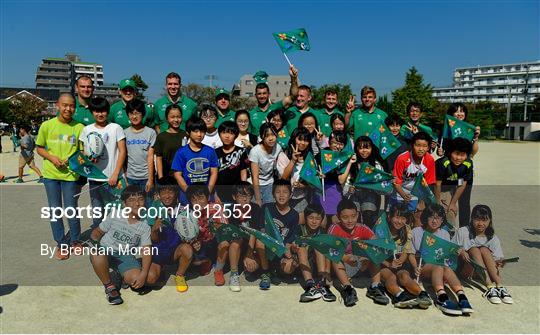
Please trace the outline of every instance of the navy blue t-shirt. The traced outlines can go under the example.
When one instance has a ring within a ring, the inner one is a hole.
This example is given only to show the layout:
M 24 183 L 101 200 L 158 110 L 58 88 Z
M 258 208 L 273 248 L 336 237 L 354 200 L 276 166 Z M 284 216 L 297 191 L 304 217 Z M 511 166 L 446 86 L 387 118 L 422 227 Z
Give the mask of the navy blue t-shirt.
M 269 203 L 262 206 L 261 213 L 263 225 L 264 227 L 264 214 L 266 209 L 268 209 L 271 216 L 272 216 L 274 223 L 277 227 L 284 241 L 284 244 L 290 244 L 294 242 L 298 234 L 299 230 L 299 214 L 292 208 L 284 215 L 279 212 L 277 208 L 275 203 Z

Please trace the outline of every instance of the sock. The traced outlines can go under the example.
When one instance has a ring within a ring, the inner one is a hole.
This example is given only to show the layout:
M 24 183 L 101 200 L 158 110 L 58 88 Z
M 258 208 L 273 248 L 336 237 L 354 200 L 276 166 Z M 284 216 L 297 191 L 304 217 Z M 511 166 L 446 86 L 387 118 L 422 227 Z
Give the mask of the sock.
M 308 288 L 308 289 L 314 286 L 315 284 L 314 280 L 312 279 L 308 279 L 306 282 L 306 288 Z
M 377 288 L 378 287 L 380 283 L 376 282 L 374 282 L 371 284 L 371 288 Z
M 225 263 L 217 262 L 216 263 L 214 269 L 216 271 L 223 270 L 224 264 Z

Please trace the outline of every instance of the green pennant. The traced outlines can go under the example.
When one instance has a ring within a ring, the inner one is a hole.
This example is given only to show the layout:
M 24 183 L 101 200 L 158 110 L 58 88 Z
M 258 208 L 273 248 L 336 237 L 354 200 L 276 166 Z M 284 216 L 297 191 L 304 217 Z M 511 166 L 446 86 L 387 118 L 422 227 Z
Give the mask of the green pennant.
M 71 155 L 68 160 L 69 164 L 69 168 L 74 172 L 82 176 L 93 179 L 108 179 L 108 177 L 98 168 L 84 155 L 79 151 L 78 151 Z
M 316 162 L 310 150 L 305 159 L 301 170 L 299 176 L 303 180 L 317 189 L 322 191 L 322 183 L 318 173 L 318 167 Z
M 290 140 L 290 135 L 288 131 L 287 127 L 283 127 L 277 134 L 277 140 L 278 144 L 282 147 L 283 150 L 286 150 L 288 146 L 289 138 Z
M 464 138 L 470 141 L 474 138 L 475 126 L 469 123 L 460 120 L 450 115 L 446 115 L 444 125 L 442 137 L 447 138 L 454 139 L 459 137 Z
M 377 220 L 374 225 L 372 230 L 378 238 L 384 239 L 388 239 L 392 240 L 392 238 L 387 219 L 386 211 L 382 210 L 380 211 L 379 212 L 379 216 Z
M 365 162 L 362 162 L 359 168 L 358 174 L 354 183 L 354 186 L 358 188 L 370 189 L 385 194 L 391 194 L 393 191 L 393 186 L 392 182 L 393 178 L 393 175 L 382 170 L 376 168 Z
M 250 236 L 249 234 L 243 231 L 236 225 L 228 223 L 230 224 L 221 224 L 215 231 L 215 235 L 218 243 L 225 241 L 231 241 L 245 238 Z
M 272 259 L 277 255 L 278 257 L 282 257 L 286 250 L 286 248 L 283 243 L 279 241 L 267 234 L 249 227 L 239 226 L 239 228 L 249 234 L 254 236 L 258 240 L 265 245 L 267 253 L 267 258 Z
M 418 131 L 421 131 L 426 133 L 431 137 L 433 141 L 437 141 L 439 139 L 438 138 L 430 127 L 422 124 L 418 124 L 416 127 L 418 128 Z M 414 134 L 409 130 L 408 125 L 409 124 L 406 124 L 401 127 L 400 132 L 404 139 L 411 140 Z
M 402 145 L 397 138 L 392 134 L 385 124 L 381 123 L 378 128 L 374 129 L 369 136 L 372 140 L 379 150 L 381 156 L 384 160 Z
M 301 28 L 289 31 L 273 33 L 273 35 L 280 48 L 283 53 L 288 53 L 292 51 L 299 51 L 297 50 L 310 51 L 310 46 L 309 41 L 306 30 Z
M 437 200 L 434 195 L 426 181 L 424 177 L 423 178 L 423 173 L 420 172 L 415 178 L 415 181 L 413 187 L 411 191 L 411 194 L 426 202 L 427 203 L 437 203 Z
M 334 262 L 340 262 L 345 252 L 345 250 L 348 244 L 348 240 L 345 238 L 335 236 L 327 234 L 321 234 L 311 237 L 300 237 L 296 239 L 297 244 L 304 244 L 314 248 L 321 253 L 328 259 Z
M 395 249 L 395 244 L 392 239 L 390 242 L 388 239 L 374 239 L 372 240 L 352 240 L 352 253 L 355 255 L 369 258 L 374 264 L 380 264 L 387 259 L 393 256 L 393 252 Z
M 458 254 L 461 247 L 458 245 L 438 237 L 431 233 L 424 231 L 420 248 L 420 253 L 422 258 L 425 263 L 443 266 L 447 266 L 455 270 L 457 269 L 458 262 Z
M 341 168 L 342 166 L 346 164 L 353 154 L 349 152 L 342 152 L 344 151 L 339 152 L 328 150 L 321 150 L 321 165 L 322 173 L 325 174 L 335 169 Z

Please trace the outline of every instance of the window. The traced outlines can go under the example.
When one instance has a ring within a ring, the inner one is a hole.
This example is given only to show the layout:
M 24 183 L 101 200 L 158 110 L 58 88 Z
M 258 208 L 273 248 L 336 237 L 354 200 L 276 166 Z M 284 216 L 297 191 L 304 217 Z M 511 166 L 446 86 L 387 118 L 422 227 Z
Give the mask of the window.
M 245 83 L 245 85 L 253 85 L 253 80 L 246 80 Z
M 287 81 L 284 81 L 284 85 L 287 85 Z

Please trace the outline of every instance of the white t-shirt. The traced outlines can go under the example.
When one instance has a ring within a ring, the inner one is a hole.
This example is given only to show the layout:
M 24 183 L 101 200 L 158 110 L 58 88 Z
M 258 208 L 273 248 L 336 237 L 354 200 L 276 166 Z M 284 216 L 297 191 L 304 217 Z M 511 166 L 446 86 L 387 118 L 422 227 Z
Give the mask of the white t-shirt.
M 134 223 L 128 223 L 128 220 L 123 218 L 108 217 L 100 223 L 99 228 L 105 233 L 100 241 L 100 244 L 105 247 L 109 247 L 118 252 L 120 245 L 131 247 L 137 247 L 148 246 L 152 244 L 150 237 L 151 229 L 146 221 L 138 221 Z
M 491 252 L 495 260 L 500 260 L 504 259 L 504 257 L 501 245 L 499 238 L 495 235 L 488 241 L 487 236 L 477 236 L 472 240 L 469 233 L 469 228 L 466 226 L 458 229 L 452 241 L 462 247 L 467 251 L 473 247 L 487 247 Z
M 278 156 L 276 167 L 281 178 L 285 169 L 290 162 L 290 160 L 287 155 L 283 150 Z M 292 186 L 296 181 L 299 181 L 300 177 L 300 172 L 303 166 L 304 162 L 298 162 L 294 165 L 292 173 L 289 178 Z M 293 199 L 297 199 L 305 197 L 307 194 L 307 188 L 294 188 L 292 196 Z
M 122 127 L 115 123 L 110 123 L 102 128 L 98 128 L 95 123 L 93 123 L 84 127 L 79 138 L 85 147 L 85 151 L 87 154 L 88 142 L 87 138 L 88 134 L 94 132 L 100 135 L 103 141 L 104 145 L 103 151 L 95 164 L 107 177 L 111 177 L 117 164 L 119 152 L 117 143 L 123 139 L 125 139 L 125 135 Z M 93 179 L 89 178 L 89 180 L 100 181 L 108 181 L 105 179 Z
M 258 163 L 259 169 L 259 185 L 263 186 L 273 184 L 273 173 L 276 162 L 278 156 L 282 150 L 280 145 L 276 143 L 273 148 L 271 153 L 269 154 L 263 149 L 262 144 L 258 144 L 251 150 L 249 154 L 249 158 L 250 162 Z
M 419 252 L 424 232 L 424 229 L 421 227 L 416 227 L 412 229 L 412 252 L 414 253 Z M 445 230 L 440 228 L 435 232 L 432 234 L 447 241 L 451 241 L 451 239 L 449 233 Z
M 217 129 L 212 133 L 206 133 L 204 139 L 203 137 L 202 143 L 212 148 L 213 149 L 223 146 L 223 144 L 219 136 L 218 130 Z

